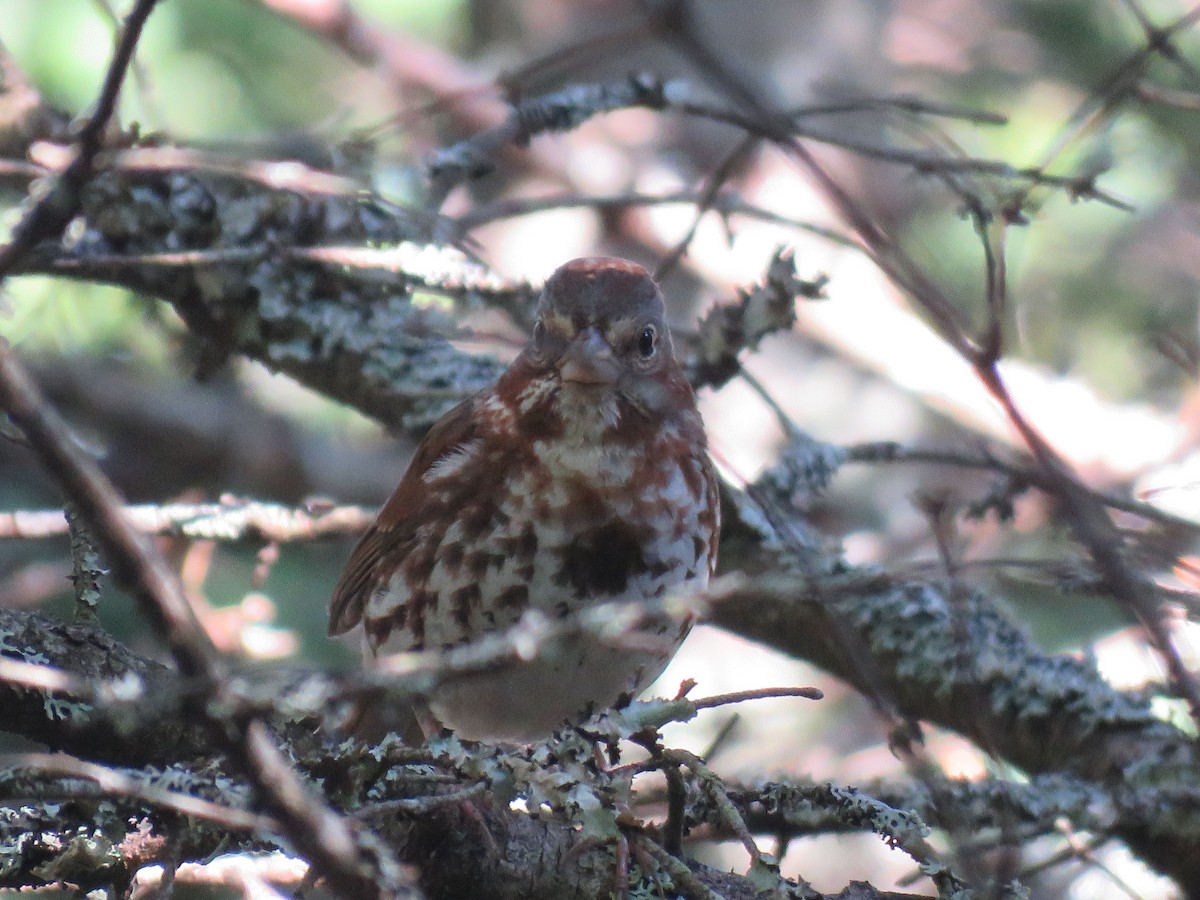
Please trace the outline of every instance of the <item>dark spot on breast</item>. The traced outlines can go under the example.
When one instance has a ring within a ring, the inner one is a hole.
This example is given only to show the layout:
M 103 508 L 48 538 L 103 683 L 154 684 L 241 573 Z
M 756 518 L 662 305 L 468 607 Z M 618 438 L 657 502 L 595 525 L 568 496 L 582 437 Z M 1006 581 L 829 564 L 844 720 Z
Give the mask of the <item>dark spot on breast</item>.
M 449 575 L 455 574 L 462 565 L 464 555 L 463 546 L 459 541 L 455 543 L 445 544 L 440 548 L 441 559 Z
M 570 476 L 567 482 L 570 499 L 570 507 L 572 515 L 580 521 L 604 521 L 612 518 L 613 512 L 608 499 L 590 485 L 587 479 L 581 476 Z
M 679 468 L 691 497 L 696 503 L 706 496 L 703 466 L 694 465 L 690 459 Z
M 487 572 L 492 555 L 484 550 L 476 550 L 465 556 L 464 563 L 468 573 L 472 577 L 476 579 L 482 579 Z
M 670 540 L 673 542 L 678 541 L 692 530 L 691 523 L 682 516 L 677 516 L 671 526 L 670 533 Z
M 502 591 L 496 598 L 496 605 L 500 608 L 505 608 L 521 610 L 525 609 L 528 605 L 528 588 L 524 585 L 513 585 Z
M 604 525 L 579 533 L 574 540 L 560 551 L 562 566 L 554 581 L 561 585 L 569 585 L 573 588 L 575 596 L 581 598 L 596 595 L 612 595 L 624 592 L 631 578 L 646 571 L 646 562 L 639 533 L 631 526 L 619 521 L 611 521 Z
M 676 570 L 677 567 L 675 563 L 659 559 L 648 562 L 645 568 L 646 572 L 655 578 L 659 578 Z
M 457 624 L 465 631 L 469 630 L 472 611 L 480 605 L 481 599 L 481 593 L 478 585 L 472 584 L 454 591 L 450 596 L 450 612 Z
M 395 619 L 391 615 L 380 618 L 365 618 L 364 623 L 364 628 L 370 645 L 373 650 L 378 650 L 387 640 L 391 633 Z
M 435 546 L 432 542 L 426 541 L 416 546 L 413 551 L 406 556 L 401 567 L 405 577 L 405 581 L 410 585 L 421 586 L 428 582 L 436 563 Z
M 424 647 L 426 614 L 436 610 L 438 603 L 438 595 L 434 592 L 423 590 L 415 590 L 403 608 L 404 617 L 403 624 L 412 634 L 412 644 L 410 649 L 419 649 Z
M 464 507 L 461 512 L 460 521 L 464 537 L 467 542 L 474 542 L 494 528 L 499 511 L 498 506 L 494 500 L 487 499 L 486 496 Z
M 561 438 L 565 432 L 565 424 L 561 415 L 554 406 L 547 402 L 543 402 L 520 415 L 518 426 L 524 440 L 532 444 L 539 441 L 553 441 Z
M 708 547 L 708 543 L 704 539 L 697 535 L 693 535 L 692 541 L 693 539 L 694 562 L 699 562 L 699 561 L 705 553 Z
M 531 559 L 537 554 L 538 544 L 536 534 L 532 525 L 526 525 L 518 535 L 506 538 L 502 542 L 503 549 L 508 556 L 523 559 Z

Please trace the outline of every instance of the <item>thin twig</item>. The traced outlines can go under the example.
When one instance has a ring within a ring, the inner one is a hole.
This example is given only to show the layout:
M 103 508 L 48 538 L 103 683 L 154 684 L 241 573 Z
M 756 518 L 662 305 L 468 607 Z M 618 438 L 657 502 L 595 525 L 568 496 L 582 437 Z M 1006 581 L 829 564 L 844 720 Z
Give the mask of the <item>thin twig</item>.
M 661 281 L 673 271 L 688 250 L 695 237 L 705 213 L 712 208 L 719 194 L 738 168 L 743 164 L 761 142 L 758 137 L 745 135 L 737 144 L 717 165 L 707 177 L 705 186 L 700 192 L 689 228 L 670 251 L 658 263 L 654 272 L 654 280 Z
M 408 797 L 371 803 L 353 811 L 356 817 L 366 819 L 387 816 L 397 813 L 412 815 L 425 814 L 445 806 L 464 802 L 480 796 L 488 790 L 488 784 L 481 782 L 450 792 L 420 797 Z
M 224 495 L 217 503 L 189 504 L 146 504 L 124 507 L 123 512 L 134 527 L 145 534 L 174 535 L 203 540 L 234 541 L 254 540 L 280 543 L 336 536 L 352 536 L 362 533 L 373 519 L 375 512 L 358 506 L 322 506 L 314 504 L 305 509 Z M 61 510 L 0 512 L 0 538 L 40 539 L 67 534 L 67 523 Z
M 195 617 L 179 583 L 162 558 L 124 515 L 122 499 L 33 384 L 5 341 L 0 338 L 0 404 L 33 447 L 88 526 L 111 568 L 115 582 L 133 595 L 145 615 L 168 644 L 179 670 L 215 699 L 227 696 L 228 669 Z M 276 813 L 282 831 L 336 889 L 350 895 L 387 897 L 401 893 L 401 885 L 389 879 L 402 877 L 404 870 L 390 862 L 381 867 L 368 863 L 347 822 L 336 815 L 299 779 L 259 723 L 217 703 L 198 703 L 199 711 L 215 737 L 229 750 L 267 807 Z
M 40 241 L 54 238 L 62 232 L 81 206 L 81 190 L 93 173 L 96 158 L 101 148 L 103 136 L 114 113 L 118 95 L 133 57 L 144 26 L 158 0 L 138 0 L 126 18 L 93 112 L 79 133 L 75 143 L 75 155 L 52 189 L 29 209 L 13 229 L 9 243 L 0 247 L 0 281 L 4 278 L 13 266 Z
M 1178 691 L 1186 699 L 1194 721 L 1200 722 L 1200 688 L 1182 661 L 1148 580 L 1133 571 L 1122 558 L 1122 541 L 1104 510 L 1067 464 L 1017 408 L 993 359 L 970 335 L 965 318 L 948 296 L 799 141 L 789 122 L 762 100 L 756 87 L 738 73 L 696 33 L 688 0 L 671 0 L 662 4 L 663 37 L 699 68 L 722 93 L 748 112 L 728 116 L 750 132 L 768 137 L 787 152 L 811 174 L 839 212 L 859 234 L 878 267 L 921 305 L 934 321 L 942 337 L 971 364 L 984 387 L 995 397 L 1039 464 L 1054 493 L 1070 509 L 1069 521 L 1079 541 L 1089 550 L 1111 593 L 1138 618 L 1157 653 L 1162 657 Z M 1168 33 L 1200 16 L 1198 9 L 1174 22 Z
M 648 855 L 671 877 L 673 885 L 691 900 L 725 900 L 722 896 L 707 886 L 689 869 L 685 863 L 673 856 L 649 838 L 638 833 L 630 836 L 631 842 Z
M 36 772 L 92 781 L 106 794 L 128 797 L 191 817 L 213 822 L 232 830 L 265 834 L 277 833 L 280 825 L 269 817 L 226 806 L 187 794 L 154 786 L 114 769 L 61 754 L 28 752 L 0 755 L 0 795 L 5 795 L 3 772 Z M 56 793 L 58 800 L 80 796 L 80 792 L 76 786 Z M 39 791 L 39 799 L 51 799 L 50 795 Z
M 761 876 L 771 873 L 782 882 L 777 861 L 769 860 L 757 845 L 740 812 L 730 798 L 720 778 L 707 765 L 703 760 L 686 750 L 675 749 L 663 752 L 665 759 L 677 765 L 686 766 L 700 783 L 702 789 L 711 799 L 723 823 L 728 826 L 749 854 L 753 867 L 758 869 Z
M 692 701 L 693 705 L 698 709 L 706 709 L 755 700 L 788 697 L 797 697 L 815 700 L 823 699 L 824 694 L 820 689 L 811 687 L 778 687 L 741 691 L 712 696 Z
M 896 442 L 884 441 L 850 445 L 844 448 L 846 462 L 879 464 L 898 463 L 923 463 L 992 471 L 1052 492 L 1056 484 L 1042 468 L 1003 460 L 987 451 L 974 452 L 943 448 L 906 447 Z M 1194 532 L 1200 531 L 1200 523 L 1179 516 L 1137 499 L 1107 491 L 1087 488 L 1098 501 L 1111 508 L 1136 515 L 1149 521 Z
M 634 192 L 604 196 L 565 194 L 534 198 L 505 198 L 475 207 L 455 219 L 461 233 L 466 233 L 485 224 L 503 219 L 536 214 L 557 209 L 586 208 L 602 211 L 635 207 L 670 205 L 698 205 L 708 199 L 708 209 L 722 216 L 739 215 L 808 232 L 841 246 L 856 248 L 860 246 L 854 239 L 835 229 L 784 215 L 750 203 L 733 193 L 718 191 L 710 197 L 707 191 L 685 190 L 658 195 L 642 194 Z

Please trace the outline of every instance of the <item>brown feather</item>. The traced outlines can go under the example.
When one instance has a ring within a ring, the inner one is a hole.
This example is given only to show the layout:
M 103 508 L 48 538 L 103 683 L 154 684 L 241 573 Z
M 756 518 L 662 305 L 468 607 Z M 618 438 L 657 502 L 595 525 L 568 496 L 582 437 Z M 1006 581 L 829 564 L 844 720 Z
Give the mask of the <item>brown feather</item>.
M 386 582 L 399 562 L 393 551 L 402 544 L 412 530 L 429 490 L 424 476 L 438 460 L 473 438 L 476 428 L 475 413 L 482 395 L 476 395 L 455 406 L 433 425 L 419 445 L 402 479 L 374 522 L 360 540 L 345 566 L 334 589 L 330 605 L 329 634 L 334 635 L 345 633 L 359 624 L 372 593 Z
M 583 259 L 566 263 L 547 281 L 538 304 L 538 324 L 530 343 L 492 387 L 446 414 L 422 441 L 395 491 L 351 556 L 333 594 L 328 628 L 336 634 L 363 624 L 365 646 L 371 654 L 459 645 L 510 627 L 528 609 L 559 617 L 607 600 L 652 600 L 682 586 L 698 589 L 707 583 L 715 561 L 719 516 L 717 488 L 692 390 L 674 358 L 661 293 L 646 270 L 625 260 Z M 556 653 L 441 686 L 427 698 L 433 715 L 465 737 L 527 740 L 543 736 L 583 711 L 637 693 L 662 670 L 691 623 L 653 619 L 644 630 L 667 638 L 661 647 L 616 647 L 588 635 L 567 643 Z

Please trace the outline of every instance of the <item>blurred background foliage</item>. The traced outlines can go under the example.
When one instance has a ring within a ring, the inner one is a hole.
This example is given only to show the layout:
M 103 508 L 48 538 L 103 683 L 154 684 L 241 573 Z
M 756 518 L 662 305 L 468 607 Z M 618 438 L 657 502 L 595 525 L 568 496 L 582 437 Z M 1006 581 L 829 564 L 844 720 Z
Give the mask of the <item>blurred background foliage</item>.
M 1036 227 L 1014 233 L 1011 255 L 1017 352 L 1066 372 L 1075 367 L 1112 397 L 1177 396 L 1181 379 L 1147 344 L 1158 332 L 1194 332 L 1195 275 L 1146 264 L 1157 220 L 1195 197 L 1196 137 L 1192 112 L 1149 104 L 1123 110 L 1106 127 L 1074 144 L 1050 168 L 1065 175 L 1098 164 L 1107 190 L 1135 206 L 1132 212 L 1072 200 L 1061 192 L 1035 191 Z M 155 11 L 139 50 L 139 70 L 122 99 L 123 121 L 178 142 L 303 153 L 305 141 L 326 147 L 348 142 L 397 113 L 395 97 L 329 44 L 262 4 L 245 0 L 172 0 Z M 911 91 L 944 102 L 1000 112 L 1010 120 L 1004 127 L 954 123 L 944 136 L 972 155 L 1003 160 L 1017 167 L 1038 164 L 1073 109 L 1139 45 L 1139 28 L 1120 3 L 1031 2 L 974 7 L 973 3 L 897 4 L 875 12 L 885 58 L 870 68 L 886 82 L 850 84 L 851 67 L 821 76 L 843 94 Z M 93 100 L 111 51 L 113 11 L 101 0 L 4 0 L 0 39 L 50 102 L 75 113 Z M 5 334 L 64 351 L 82 351 L 90 338 L 107 352 L 120 342 L 133 354 L 155 356 L 154 343 L 133 335 L 143 313 L 109 293 L 86 287 L 83 304 L 40 281 L 14 284 Z M 457 52 L 470 46 L 485 65 L 561 45 L 574 34 L 523 34 L 519 45 L 492 44 L 471 26 L 509 15 L 513 21 L 544 19 L 569 23 L 571 3 L 496 4 L 478 14 L 467 1 L 354 2 L 355 11 L 383 28 L 399 30 Z M 894 211 L 908 244 L 968 308 L 982 309 L 978 240 L 943 197 Z M 1165 87 L 1187 86 L 1178 68 L 1155 60 L 1150 74 Z M 411 179 L 383 179 L 401 201 L 417 201 Z M 818 4 L 793 4 L 785 23 L 803 25 L 806 7 L 819 20 Z M 1165 22 L 1183 3 L 1144 3 L 1148 12 Z M 588 27 L 614 3 L 580 3 Z M 1183 56 L 1197 49 L 1197 34 L 1186 32 L 1176 42 Z M 777 3 L 751 3 L 758 18 L 780 15 Z M 765 71 L 787 64 L 787 56 L 749 60 Z M 394 129 L 381 140 L 404 143 L 403 129 Z M 1075 320 L 1084 331 L 1042 325 Z M 909 33 L 927 27 L 919 42 Z M 885 168 L 884 177 L 905 177 Z
M 703 24 L 737 62 L 790 105 L 850 97 L 907 95 L 1002 114 L 1005 124 L 900 115 L 884 109 L 814 121 L 851 139 L 892 145 L 958 147 L 967 155 L 1069 175 L 1091 174 L 1128 209 L 1074 199 L 1066 191 L 1034 186 L 1025 207 L 1030 223 L 1009 230 L 1008 354 L 1046 376 L 1086 386 L 1087 402 L 1150 410 L 1184 434 L 1157 462 L 1178 462 L 1193 449 L 1194 372 L 1160 350 L 1167 343 L 1196 358 L 1200 133 L 1195 106 L 1134 96 L 1076 134 L 1070 122 L 1147 39 L 1129 5 L 1117 0 L 902 0 L 898 2 L 751 0 L 701 5 Z M 192 379 L 196 351 L 178 320 L 154 301 L 111 288 L 40 278 L 14 278 L 0 293 L 0 333 L 14 342 L 132 500 L 210 499 L 229 492 L 294 504 L 317 495 L 343 502 L 379 503 L 395 483 L 412 446 L 386 437 L 362 418 L 251 364 L 235 363 L 200 385 Z M 121 121 L 158 141 L 206 148 L 246 159 L 299 159 L 349 175 L 398 203 L 423 203 L 422 159 L 466 131 L 418 89 L 397 89 L 382 65 L 365 65 L 301 25 L 289 10 L 333 4 L 248 0 L 164 0 L 152 16 L 121 102 Z M 644 70 L 690 76 L 679 57 L 646 38 L 567 56 L 562 63 L 522 73 L 531 60 L 630 20 L 632 5 L 615 0 L 346 0 L 372 27 L 442 51 L 475 80 L 478 94 L 500 107 L 489 80 L 508 73 L 527 92 Z M 788 413 L 821 439 L 972 443 L 983 438 L 969 419 L 829 341 L 800 334 L 771 339 L 749 366 L 786 397 Z M 507 169 L 448 199 L 451 214 L 491 199 L 584 190 L 600 193 L 700 183 L 738 137 L 719 128 L 628 110 L 561 137 L 537 138 L 533 148 L 560 156 L 567 181 Z M 953 191 L 900 165 L 822 151 L 837 173 L 980 325 L 985 312 L 980 241 Z M 841 473 L 826 498 L 810 500 L 813 517 L 856 561 L 910 565 L 936 558 L 919 497 L 943 491 L 970 502 L 989 489 L 989 477 L 946 471 L 851 468 Z M 348 664 L 355 652 L 324 637 L 324 604 L 350 542 L 285 545 L 263 584 L 253 584 L 259 546 L 220 546 L 202 562 L 194 587 L 214 608 L 237 611 L 247 596 L 271 598 L 275 617 L 254 605 L 241 624 L 294 636 L 307 660 Z M 114 13 L 105 0 L 0 0 L 0 41 L 50 104 L 80 115 L 94 99 L 112 50 Z M 546 272 L 562 261 L 559 251 L 625 253 L 652 263 L 668 246 L 630 240 L 620 218 L 585 212 L 576 220 L 550 214 L 497 223 L 475 233 L 483 260 L 510 274 Z M 1088 595 L 1064 597 L 1047 584 L 1001 574 L 995 578 L 1027 624 L 1052 648 L 1083 646 L 1125 624 L 1110 603 Z M 47 604 L 69 615 L 66 541 L 0 541 L 0 603 Z M 748 412 L 746 388 L 735 385 L 705 400 L 709 427 L 739 476 L 751 477 L 773 461 L 784 440 L 768 411 Z M 960 521 L 965 555 L 1061 557 L 1065 542 L 1049 511 L 1032 502 L 1018 507 L 1015 522 Z M 0 450 L 0 510 L 52 507 L 58 502 L 27 454 L 5 445 Z M 815 733 L 839 723 L 841 737 L 822 732 L 829 758 L 864 747 L 873 728 L 846 725 L 854 699 L 833 697 L 807 719 Z M 697 253 L 667 282 L 682 321 L 732 291 L 696 269 Z M 1143 80 L 1166 92 L 1196 91 L 1195 66 L 1151 58 Z M 963 173 L 960 184 L 997 208 L 1024 182 Z M 1150 464 L 1116 469 L 1077 459 L 1097 485 L 1120 488 L 1147 474 Z M 117 634 L 136 643 L 140 627 L 123 603 L 112 601 L 101 612 Z M 1186 11 L 1188 3 L 1148 0 L 1137 7 L 1161 25 Z M 743 168 L 732 187 L 767 183 L 781 165 Z M 1200 61 L 1200 31 L 1192 29 L 1174 41 L 1182 59 Z M 856 285 L 840 298 L 835 270 L 829 303 L 856 304 Z M 291 650 L 267 636 L 247 653 Z M 15 221 L 20 194 L 8 191 L 5 226 Z M 823 264 L 814 250 L 801 258 L 802 275 Z M 194 548 L 171 547 L 181 564 Z

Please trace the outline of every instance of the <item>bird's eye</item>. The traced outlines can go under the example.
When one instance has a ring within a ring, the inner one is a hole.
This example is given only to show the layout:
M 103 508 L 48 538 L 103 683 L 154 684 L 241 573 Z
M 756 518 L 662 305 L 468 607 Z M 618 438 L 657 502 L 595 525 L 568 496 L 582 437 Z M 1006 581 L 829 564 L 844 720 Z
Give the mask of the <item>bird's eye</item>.
M 532 335 L 534 344 L 540 348 L 543 345 L 545 336 L 545 327 L 543 321 L 539 319 L 536 322 L 534 326 Z
M 648 359 L 653 356 L 656 348 L 656 331 L 653 326 L 646 326 L 639 335 L 638 342 L 638 350 L 642 357 Z

